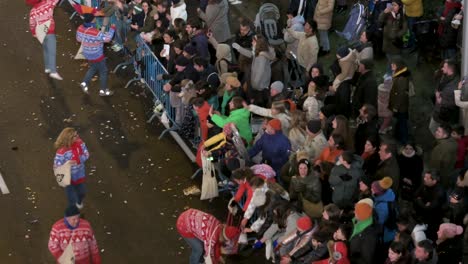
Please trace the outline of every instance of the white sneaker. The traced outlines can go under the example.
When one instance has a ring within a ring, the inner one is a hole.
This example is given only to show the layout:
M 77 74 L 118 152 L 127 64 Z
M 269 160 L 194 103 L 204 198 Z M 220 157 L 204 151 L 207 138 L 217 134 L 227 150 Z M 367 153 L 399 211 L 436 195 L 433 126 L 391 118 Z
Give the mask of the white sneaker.
M 82 82 L 81 84 L 80 82 L 80 86 L 83 92 L 87 94 L 88 94 L 88 87 L 86 83 L 84 82 Z
M 56 72 L 54 73 L 50 73 L 49 76 L 54 79 L 59 80 L 63 80 L 63 78 Z
M 112 96 L 114 93 L 114 91 L 107 89 L 105 90 L 100 90 L 99 93 L 100 96 Z
M 81 210 L 84 206 L 84 204 L 82 203 L 79 204 L 77 203 L 75 204 L 77 208 Z
M 235 5 L 242 4 L 242 1 L 236 0 L 229 3 L 232 5 Z
M 51 73 L 51 70 L 49 69 L 45 69 L 44 73 L 45 72 L 47 74 Z
M 122 50 L 123 47 L 121 45 L 117 44 L 111 48 L 114 50 L 112 51 L 116 52 L 120 52 L 118 51 Z

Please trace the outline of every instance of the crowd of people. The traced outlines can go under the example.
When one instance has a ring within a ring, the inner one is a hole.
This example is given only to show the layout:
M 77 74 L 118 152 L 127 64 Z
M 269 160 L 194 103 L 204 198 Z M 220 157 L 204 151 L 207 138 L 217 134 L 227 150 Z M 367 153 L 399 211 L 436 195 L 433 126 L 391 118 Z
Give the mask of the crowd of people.
M 329 0 L 308 1 L 292 0 L 286 13 L 287 21 L 280 36 L 284 41 L 279 45 L 273 44 L 260 28 L 256 28 L 246 19 L 240 20 L 238 32 L 231 34 L 229 7 L 239 1 L 217 0 L 199 0 L 196 16 L 189 16 L 184 0 L 107 0 L 106 14 L 121 17 L 131 25 L 125 40 L 119 39 L 126 26 L 112 25 L 108 32 L 96 28 L 93 14 L 83 14 L 84 24 L 78 28 L 77 38 L 91 67 L 80 86 L 86 94 L 90 80 L 97 71 L 101 83 L 100 96 L 113 95 L 107 86 L 107 71 L 103 50 L 104 43 L 114 41 L 112 48 L 119 52 L 122 43 L 130 53 L 136 52 L 136 37 L 144 39 L 167 70 L 167 74 L 157 75 L 156 80 L 165 81 L 163 90 L 169 94 L 171 106 L 176 109 L 177 132 L 189 142 L 199 135 L 198 160 L 211 156 L 219 166 L 220 184 L 234 191 L 228 206 L 230 212 L 237 208 L 242 217 L 239 228 L 196 209 L 190 209 L 182 213 L 177 220 L 177 230 L 192 249 L 190 264 L 224 262 L 222 254 L 232 254 L 246 249 L 265 250 L 267 259 L 280 263 L 460 263 L 468 260 L 468 234 L 465 230 L 466 225 L 468 174 L 466 167 L 467 133 L 465 129 L 468 119 L 465 112 L 468 107 L 462 89 L 465 84 L 458 74 L 460 29 L 463 3 L 456 0 L 446 0 L 437 16 L 439 21 L 437 31 L 441 67 L 434 75 L 433 110 L 428 127 L 437 142 L 425 159 L 409 130 L 410 98 L 416 95 L 412 74 L 402 55 L 423 48 L 426 43 L 418 42 L 417 22 L 424 12 L 421 0 L 370 1 L 367 15 L 368 25 L 359 35 L 358 41 L 337 47 L 334 53 L 328 35 L 335 13 L 344 13 L 347 8 L 346 2 Z M 72 160 L 72 183 L 66 190 L 69 204 L 64 217 L 53 226 L 49 248 L 57 259 L 68 245 L 62 240 L 74 235 L 77 227 L 87 228 L 90 256 L 98 262 L 97 246 L 88 223 L 78 218 L 84 195 L 84 163 L 89 155 L 84 144 L 73 129 L 65 129 L 56 141 L 57 152 L 54 167 Z M 32 34 L 38 25 L 52 19 L 43 43 L 45 70 L 52 78 L 61 79 L 55 68 L 55 45 L 53 9 L 59 0 L 27 0 L 34 3 L 30 21 Z M 378 53 L 387 56 L 386 75 L 377 77 L 373 70 Z M 303 87 L 289 87 L 292 80 L 298 80 L 305 75 Z M 323 56 L 337 56 L 332 65 L 323 65 Z M 213 147 L 213 138 L 220 135 L 223 142 Z M 261 118 L 264 122 L 257 130 L 252 122 Z M 295 72 L 288 71 L 294 63 L 298 66 Z

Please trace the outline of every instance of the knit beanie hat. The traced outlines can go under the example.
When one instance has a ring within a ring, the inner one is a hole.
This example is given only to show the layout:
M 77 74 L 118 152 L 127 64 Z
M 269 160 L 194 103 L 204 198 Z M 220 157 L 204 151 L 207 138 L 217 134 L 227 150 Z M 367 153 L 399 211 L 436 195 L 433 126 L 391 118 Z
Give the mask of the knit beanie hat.
M 445 223 L 440 225 L 439 230 L 444 234 L 446 238 L 452 238 L 463 233 L 463 227 L 452 223 Z
M 226 84 L 228 84 L 233 87 L 240 87 L 241 85 L 241 84 L 237 77 L 232 76 L 228 76 L 227 78 L 226 76 Z
M 193 43 L 188 43 L 186 46 L 185 44 L 184 51 L 187 53 L 192 56 L 196 54 L 197 53 L 197 49 L 196 49 L 195 45 L 191 44 Z
M 178 56 L 176 60 L 175 61 L 176 65 L 182 66 L 185 67 L 190 63 L 189 59 L 188 59 L 184 56 Z
M 280 120 L 275 118 L 275 119 L 270 120 L 267 124 L 273 128 L 274 130 L 278 131 L 282 130 L 281 126 L 281 122 Z
M 91 23 L 94 19 L 95 18 L 94 14 L 90 13 L 86 13 L 84 14 L 83 15 L 83 19 L 84 23 Z
M 226 240 L 231 240 L 237 238 L 240 233 L 240 232 L 239 228 L 232 226 L 225 226 L 223 230 L 223 235 Z
M 304 231 L 311 229 L 313 226 L 313 224 L 311 220 L 308 216 L 303 216 L 298 219 L 296 223 L 298 229 L 300 229 Z
M 371 199 L 367 198 L 359 201 L 355 206 L 355 218 L 360 221 L 362 221 L 372 217 L 373 207 L 373 202 Z
M 280 93 L 282 92 L 284 88 L 284 84 L 280 81 L 276 81 L 272 83 L 270 87 L 272 90 L 276 90 L 279 94 Z
M 317 133 L 321 130 L 321 121 L 319 120 L 310 120 L 307 124 L 307 128 L 309 132 L 316 134 Z
M 80 212 L 76 205 L 72 205 L 68 207 L 67 207 L 65 211 L 65 217 L 69 217 L 77 215 L 81 214 L 80 213 Z
M 393 182 L 392 178 L 391 178 L 387 176 L 378 181 L 374 181 L 372 184 L 372 187 L 371 187 L 373 191 L 376 195 L 380 195 L 382 194 L 391 187 Z
M 343 58 L 347 56 L 350 52 L 350 49 L 347 47 L 342 47 L 337 50 L 337 55 L 339 58 Z
M 310 168 L 310 161 L 307 159 L 303 159 L 299 160 L 297 165 L 299 169 L 300 164 L 305 164 L 309 170 Z

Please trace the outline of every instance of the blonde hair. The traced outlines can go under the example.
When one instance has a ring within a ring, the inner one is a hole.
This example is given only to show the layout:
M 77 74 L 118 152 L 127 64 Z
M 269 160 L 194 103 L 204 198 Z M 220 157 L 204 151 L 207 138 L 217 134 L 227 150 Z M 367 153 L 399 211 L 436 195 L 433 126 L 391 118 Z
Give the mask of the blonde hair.
M 73 142 L 74 137 L 76 133 L 76 131 L 74 128 L 68 127 L 63 129 L 57 138 L 54 144 L 54 147 L 57 149 L 64 147 L 70 148 Z
M 271 108 L 271 109 L 275 109 L 276 110 L 280 113 L 286 113 L 286 108 L 284 102 L 280 101 L 276 101 L 272 103 Z

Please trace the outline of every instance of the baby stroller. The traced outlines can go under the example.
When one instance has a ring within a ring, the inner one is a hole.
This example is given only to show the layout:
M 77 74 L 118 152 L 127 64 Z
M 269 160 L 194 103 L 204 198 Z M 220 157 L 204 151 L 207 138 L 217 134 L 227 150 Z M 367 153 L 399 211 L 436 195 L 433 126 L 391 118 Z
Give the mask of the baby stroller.
M 336 31 L 338 35 L 348 41 L 348 44 L 359 40 L 360 35 L 363 30 L 365 30 L 366 24 L 366 11 L 364 5 L 360 3 L 356 3 L 352 8 L 349 15 L 349 18 L 342 32 Z
M 283 39 L 280 35 L 280 31 L 278 28 L 278 24 L 280 16 L 279 10 L 277 6 L 271 3 L 265 3 L 259 8 L 259 12 L 256 14 L 255 23 L 255 27 L 257 32 L 261 32 L 262 34 L 268 41 L 272 45 L 279 45 L 283 43 Z

